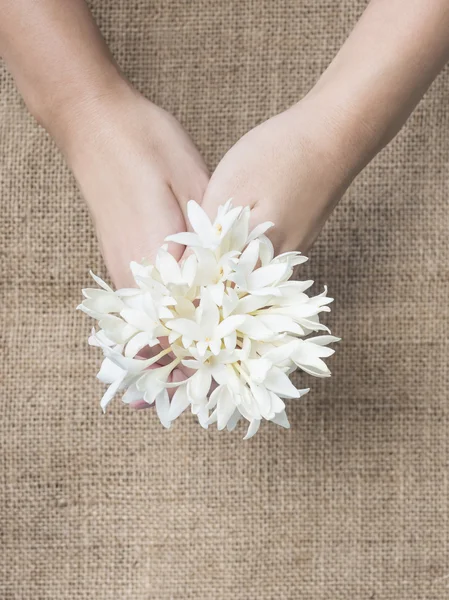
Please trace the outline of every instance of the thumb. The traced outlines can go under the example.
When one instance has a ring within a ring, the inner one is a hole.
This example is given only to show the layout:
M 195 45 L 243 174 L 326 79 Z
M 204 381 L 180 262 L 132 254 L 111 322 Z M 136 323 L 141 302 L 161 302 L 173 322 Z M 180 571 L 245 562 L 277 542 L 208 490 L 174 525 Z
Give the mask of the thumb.
M 225 156 L 213 174 L 206 189 L 201 206 L 212 221 L 216 218 L 218 207 L 224 204 L 231 199 L 234 207 L 238 206 L 254 208 L 258 201 L 256 189 L 252 186 L 244 172 L 242 173 L 241 169 L 234 169 L 229 166 Z
M 260 224 L 268 222 L 274 223 L 274 226 L 269 228 L 266 233 L 273 243 L 276 251 L 280 246 L 282 236 L 276 225 L 278 221 L 277 211 L 267 197 L 258 190 L 256 186 L 248 179 L 244 178 L 239 174 L 233 179 L 226 179 L 223 184 L 219 179 L 212 176 L 210 183 L 206 191 L 203 202 L 202 207 L 212 222 L 217 216 L 218 207 L 231 200 L 233 207 L 250 207 L 249 233 Z

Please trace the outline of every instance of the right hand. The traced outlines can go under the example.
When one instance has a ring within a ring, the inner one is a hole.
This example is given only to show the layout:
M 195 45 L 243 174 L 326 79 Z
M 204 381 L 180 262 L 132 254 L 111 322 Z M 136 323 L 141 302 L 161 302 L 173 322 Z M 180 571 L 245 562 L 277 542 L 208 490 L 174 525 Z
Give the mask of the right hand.
M 153 261 L 166 236 L 186 229 L 184 213 L 188 199 L 201 201 L 209 179 L 208 170 L 197 149 L 183 128 L 174 117 L 129 88 L 119 95 L 102 97 L 86 110 L 80 110 L 75 122 L 68 128 L 69 134 L 65 134 L 61 146 L 91 212 L 100 246 L 109 273 L 116 287 L 133 286 L 133 281 L 129 266 L 131 260 L 141 261 L 143 257 Z M 182 248 L 174 244 L 169 249 L 178 259 L 182 253 Z
M 90 209 L 102 253 L 109 273 L 116 287 L 135 287 L 129 266 L 130 261 L 146 258 L 153 262 L 157 251 L 168 235 L 187 230 L 184 213 L 189 198 L 201 201 L 209 179 L 207 168 L 194 144 L 176 119 L 129 88 L 126 93 L 117 97 L 107 96 L 94 102 L 85 112 L 81 107 L 79 115 L 67 128 L 62 136 L 55 136 L 64 153 Z M 171 381 L 181 381 L 187 377 L 178 367 L 171 375 Z M 182 246 L 171 244 L 169 249 L 178 260 L 182 254 Z M 159 353 L 160 347 L 156 347 L 142 351 L 148 356 Z M 142 400 L 130 405 L 135 408 L 148 408 L 148 404 Z M 152 368 L 162 366 L 169 357 L 165 357 Z

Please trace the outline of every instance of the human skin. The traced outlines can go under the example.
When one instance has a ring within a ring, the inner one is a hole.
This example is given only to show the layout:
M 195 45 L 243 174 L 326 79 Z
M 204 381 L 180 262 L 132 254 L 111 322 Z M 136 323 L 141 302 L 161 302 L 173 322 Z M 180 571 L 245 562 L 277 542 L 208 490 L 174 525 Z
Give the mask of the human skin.
M 184 211 L 189 198 L 202 199 L 209 177 L 206 165 L 186 132 L 174 117 L 145 98 L 132 87 L 113 59 L 86 5 L 84 0 L 0 0 L 0 51 L 31 113 L 55 140 L 72 170 L 91 213 L 99 243 L 109 273 L 116 287 L 133 286 L 133 280 L 129 267 L 130 260 L 153 259 L 166 236 L 186 229 Z M 179 259 L 182 254 L 182 247 L 172 243 L 168 249 Z M 179 368 L 171 374 L 172 381 L 186 378 Z M 157 353 L 161 348 L 155 347 L 148 354 Z M 138 402 L 134 407 L 149 406 Z M 167 361 L 165 357 L 155 368 Z
M 91 213 L 106 266 L 115 285 L 121 288 L 132 284 L 133 280 L 129 268 L 129 260 L 154 259 L 155 253 L 167 235 L 185 230 L 184 208 L 190 198 L 202 199 L 209 177 L 206 165 L 186 132 L 174 117 L 145 98 L 132 87 L 113 59 L 92 17 L 84 0 L 0 0 L 0 51 L 31 113 L 47 130 L 59 146 L 73 172 Z M 178 258 L 183 249 L 173 243 L 171 250 Z
M 307 251 L 315 240 L 329 215 L 353 179 L 398 132 L 433 80 L 449 58 L 449 0 L 372 0 L 338 54 L 310 92 L 294 106 L 258 126 L 242 137 L 224 156 L 212 176 L 203 200 L 203 207 L 212 218 L 224 198 L 232 198 L 236 205 L 251 205 L 253 223 L 271 220 L 276 224 L 270 234 L 277 253 L 294 249 Z
M 192 141 L 174 117 L 141 96 L 131 85 L 115 63 L 83 0 L 0 0 L 0 55 L 4 58 L 31 113 L 50 133 L 67 159 L 91 212 L 106 265 L 115 285 L 121 287 L 133 284 L 128 267 L 130 260 L 152 259 L 166 236 L 185 229 L 185 205 L 190 197 L 200 202 L 213 219 L 219 204 L 232 197 L 235 204 L 253 206 L 253 223 L 269 220 L 276 224 L 270 234 L 277 252 L 295 249 L 308 250 L 331 212 L 355 176 L 394 137 L 449 57 L 449 0 L 372 0 L 343 47 L 310 92 L 292 107 L 245 134 L 224 156 L 209 182 L 208 170 Z M 183 249 L 173 244 L 171 251 L 180 259 Z
M 449 0 L 372 0 L 343 47 L 313 88 L 298 103 L 244 135 L 224 156 L 209 182 L 208 170 L 190 138 L 174 117 L 141 96 L 129 83 L 112 57 L 83 0 L 64 2 L 57 0 L 0 0 L 0 50 L 31 112 L 52 135 L 66 157 L 92 213 L 103 255 L 114 284 L 121 286 L 131 283 L 128 266 L 130 259 L 151 258 L 166 235 L 185 229 L 184 210 L 189 197 L 200 201 L 213 218 L 218 204 L 232 196 L 234 203 L 254 206 L 253 221 L 271 220 L 276 224 L 271 234 L 277 251 L 309 248 L 338 200 L 361 169 L 394 137 L 449 57 Z M 182 252 L 175 245 L 171 249 L 178 258 Z

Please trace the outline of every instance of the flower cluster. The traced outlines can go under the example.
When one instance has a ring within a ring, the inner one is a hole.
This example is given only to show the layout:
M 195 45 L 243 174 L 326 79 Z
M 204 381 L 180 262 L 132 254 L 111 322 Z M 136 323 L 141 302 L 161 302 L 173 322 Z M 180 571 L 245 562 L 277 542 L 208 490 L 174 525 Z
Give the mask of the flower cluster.
M 167 428 L 189 406 L 204 428 L 216 421 L 218 429 L 233 430 L 241 418 L 250 422 L 245 440 L 256 433 L 263 418 L 285 428 L 289 427 L 284 400 L 302 397 L 309 389 L 297 389 L 288 376 L 298 368 L 316 377 L 326 377 L 331 374 L 323 359 L 335 352 L 327 345 L 338 340 L 319 320 L 318 313 L 330 310 L 328 304 L 333 301 L 324 292 L 311 298 L 305 292 L 314 282 L 291 280 L 293 268 L 307 260 L 300 252 L 288 252 L 274 257 L 273 246 L 265 233 L 274 224 L 267 222 L 249 230 L 250 208 L 232 207 L 231 200 L 221 207 L 213 224 L 198 203 L 189 201 L 188 216 L 192 231 L 170 236 L 165 240 L 185 245 L 190 251 L 179 264 L 164 246 L 159 249 L 155 264 L 134 262 L 130 265 L 137 287 L 114 290 L 98 277 L 92 274 L 100 289 L 83 289 L 84 300 L 79 308 L 98 321 L 99 331 L 93 330 L 89 343 L 102 349 L 105 356 L 97 378 L 109 386 L 101 401 L 103 410 L 118 391 L 124 391 L 123 401 L 130 404 L 139 401 L 155 405 L 161 423 Z M 174 381 L 172 375 L 174 369 L 182 369 L 186 377 L 181 381 Z M 308 336 L 322 330 L 326 335 Z

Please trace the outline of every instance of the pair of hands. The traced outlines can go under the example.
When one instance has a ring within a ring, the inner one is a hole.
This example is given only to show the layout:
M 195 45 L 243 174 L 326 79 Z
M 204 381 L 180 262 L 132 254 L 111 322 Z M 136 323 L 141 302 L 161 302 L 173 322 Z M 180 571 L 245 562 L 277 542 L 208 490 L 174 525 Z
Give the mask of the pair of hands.
M 200 202 L 211 218 L 215 217 L 218 206 L 232 197 L 235 205 L 250 205 L 253 209 L 253 224 L 269 220 L 275 223 L 271 236 L 277 252 L 296 249 L 307 250 L 319 232 L 332 208 L 345 189 L 343 169 L 337 169 L 329 126 L 321 119 L 313 118 L 313 104 L 306 99 L 255 128 L 241 138 L 226 154 L 211 177 L 201 156 L 186 132 L 174 117 L 150 102 L 131 88 L 127 87 L 118 93 L 98 98 L 82 111 L 62 147 L 91 211 L 104 260 L 115 286 L 124 287 L 133 284 L 128 266 L 131 260 L 152 259 L 167 235 L 186 230 L 186 206 L 189 198 Z M 176 258 L 181 258 L 183 248 L 174 244 L 169 248 Z
M 116 287 L 128 287 L 134 284 L 129 267 L 130 260 L 153 259 L 166 236 L 186 230 L 186 206 L 190 198 L 200 202 L 211 219 L 215 218 L 218 207 L 231 197 L 237 205 L 248 205 L 252 207 L 252 227 L 265 220 L 276 224 L 270 231 L 276 253 L 295 249 L 306 250 L 315 239 L 333 206 L 343 191 L 344 170 L 336 166 L 332 129 L 322 118 L 314 118 L 313 102 L 303 101 L 252 130 L 241 138 L 226 154 L 211 177 L 201 156 L 186 132 L 174 117 L 129 88 L 120 93 L 103 96 L 89 103 L 59 141 L 91 211 L 102 253 L 110 275 Z M 186 378 L 185 368 L 177 368 L 171 375 L 172 380 L 180 381 Z M 173 243 L 168 248 L 178 260 L 182 257 L 183 247 Z M 132 408 L 147 408 L 149 404 L 139 401 L 132 404 Z

